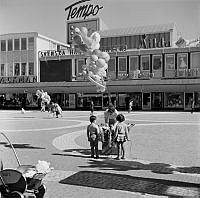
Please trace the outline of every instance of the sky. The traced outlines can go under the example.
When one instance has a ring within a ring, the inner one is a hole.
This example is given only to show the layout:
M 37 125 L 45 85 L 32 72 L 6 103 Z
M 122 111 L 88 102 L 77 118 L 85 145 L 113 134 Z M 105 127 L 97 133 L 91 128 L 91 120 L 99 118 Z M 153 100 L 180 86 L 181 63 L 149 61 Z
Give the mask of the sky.
M 181 32 L 182 37 L 189 40 L 200 37 L 200 0 L 90 0 L 88 4 L 103 6 L 95 17 L 100 17 L 109 29 L 114 29 L 119 28 L 161 24 L 170 23 L 175 23 L 178 32 Z M 0 0 L 0 34 L 27 32 L 37 32 L 43 35 L 62 42 L 66 42 L 66 25 L 68 13 L 69 12 L 64 9 L 79 0 Z M 86 4 L 84 3 L 80 5 Z

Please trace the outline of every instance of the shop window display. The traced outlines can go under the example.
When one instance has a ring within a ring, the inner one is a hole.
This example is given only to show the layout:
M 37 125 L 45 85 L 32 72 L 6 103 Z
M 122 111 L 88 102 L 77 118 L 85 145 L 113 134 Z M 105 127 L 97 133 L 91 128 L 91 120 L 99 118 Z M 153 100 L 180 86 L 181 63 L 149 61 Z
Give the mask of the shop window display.
M 165 64 L 166 70 L 174 70 L 175 68 L 175 55 L 173 54 L 166 54 L 165 57 Z
M 188 67 L 188 57 L 186 53 L 180 53 L 182 54 L 178 54 L 177 57 L 177 61 L 178 69 L 182 69 L 180 70 L 184 69 L 187 69 Z
M 150 57 L 148 56 L 141 56 L 141 70 L 150 70 Z
M 162 55 L 153 55 L 153 70 L 161 70 L 162 64 Z
M 184 106 L 184 94 L 182 93 L 166 93 L 166 103 L 165 107 L 172 108 L 183 108 Z

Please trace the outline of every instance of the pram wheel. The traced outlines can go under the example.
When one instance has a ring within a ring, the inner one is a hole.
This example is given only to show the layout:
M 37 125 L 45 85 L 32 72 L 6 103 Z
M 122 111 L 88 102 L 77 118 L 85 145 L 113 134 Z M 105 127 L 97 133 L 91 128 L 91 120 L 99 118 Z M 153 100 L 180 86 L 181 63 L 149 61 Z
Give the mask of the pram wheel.
M 34 193 L 36 197 L 37 198 L 43 198 L 46 191 L 46 187 L 43 183 Z
M 9 198 L 24 198 L 23 194 L 19 193 L 21 192 L 14 191 L 9 194 Z

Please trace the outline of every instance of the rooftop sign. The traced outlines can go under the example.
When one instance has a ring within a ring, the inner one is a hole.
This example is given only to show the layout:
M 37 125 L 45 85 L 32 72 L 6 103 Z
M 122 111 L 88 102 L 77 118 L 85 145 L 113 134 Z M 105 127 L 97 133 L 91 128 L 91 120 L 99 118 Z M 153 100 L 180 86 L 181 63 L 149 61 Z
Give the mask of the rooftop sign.
M 91 16 L 96 16 L 98 14 L 99 10 L 103 8 L 103 6 L 88 4 L 79 5 L 85 2 L 91 1 L 89 0 L 81 0 L 65 8 L 65 11 L 68 11 L 67 21 L 68 20 L 76 18 L 81 18 L 85 19 L 90 16 L 93 15 Z

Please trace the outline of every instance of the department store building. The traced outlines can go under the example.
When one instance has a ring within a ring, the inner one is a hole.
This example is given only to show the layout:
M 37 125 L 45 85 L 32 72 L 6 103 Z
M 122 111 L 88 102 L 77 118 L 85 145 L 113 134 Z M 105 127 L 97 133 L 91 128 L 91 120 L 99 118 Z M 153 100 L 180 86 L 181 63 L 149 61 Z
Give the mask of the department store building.
M 60 104 L 63 109 L 88 109 L 91 99 L 93 100 L 96 109 L 105 109 L 108 105 L 110 100 L 116 106 L 118 110 L 126 110 L 130 99 L 133 100 L 133 110 L 177 110 L 186 111 L 191 109 L 192 98 L 195 102 L 195 109 L 200 110 L 200 47 L 178 47 L 173 44 L 177 41 L 177 32 L 174 24 L 166 24 L 152 25 L 119 29 L 104 29 L 103 24 L 99 18 L 92 18 L 94 19 L 69 21 L 66 24 L 66 33 L 67 45 L 47 38 L 42 40 L 37 33 L 25 33 L 0 35 L 1 45 L 1 64 L 0 93 L 4 100 L 4 108 L 11 106 L 20 106 L 12 103 L 13 98 L 20 100 L 20 96 L 26 96 L 27 100 L 27 108 L 38 108 L 37 99 L 35 93 L 38 89 L 42 89 L 48 92 L 52 99 Z M 106 91 L 102 93 L 97 92 L 95 86 L 82 75 L 82 67 L 86 62 L 86 55 L 80 52 L 73 42 L 73 36 L 71 33 L 71 26 L 76 27 L 87 27 L 90 33 L 97 30 L 101 35 L 100 50 L 108 52 L 111 58 L 108 64 L 107 77 L 106 81 L 107 87 Z M 45 41 L 47 45 L 42 45 Z

